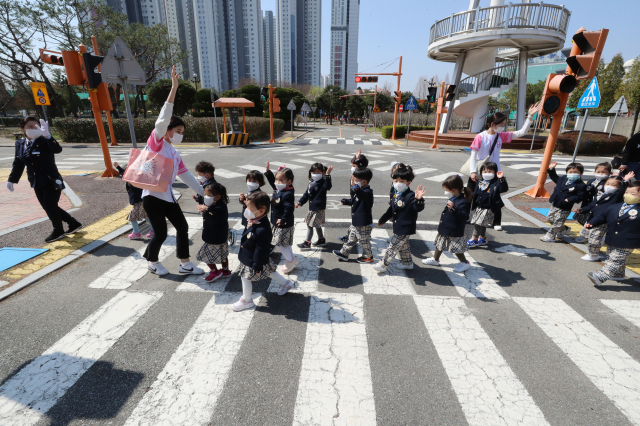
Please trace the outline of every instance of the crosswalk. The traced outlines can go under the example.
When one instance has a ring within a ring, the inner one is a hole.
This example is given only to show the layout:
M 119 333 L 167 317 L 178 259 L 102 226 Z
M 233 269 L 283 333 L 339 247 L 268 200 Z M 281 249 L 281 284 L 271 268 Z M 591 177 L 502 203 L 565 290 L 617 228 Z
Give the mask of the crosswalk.
M 163 339 L 151 322 L 142 320 L 159 303 L 167 315 L 172 308 L 166 304 L 180 296 L 205 300 L 190 326 L 175 331 L 170 323 L 162 325 L 162 333 L 179 333 L 170 355 L 149 381 L 144 391 L 134 393 L 123 414 L 108 424 L 141 425 L 207 425 L 224 412 L 230 389 L 242 389 L 256 401 L 266 396 L 253 393 L 255 383 L 243 380 L 247 367 L 237 360 L 258 356 L 266 369 L 287 360 L 287 373 L 274 379 L 293 384 L 294 392 L 278 397 L 285 420 L 266 420 L 260 424 L 325 425 L 369 425 L 390 423 L 389 403 L 379 395 L 397 394 L 401 398 L 411 397 L 379 377 L 411 375 L 415 366 L 379 361 L 387 349 L 373 337 L 381 322 L 394 321 L 401 352 L 415 353 L 427 368 L 425 382 L 418 385 L 430 412 L 460 412 L 464 419 L 454 424 L 485 425 L 549 425 L 562 405 L 554 395 L 591 392 L 604 400 L 605 409 L 615 412 L 619 419 L 608 424 L 640 424 L 640 364 L 637 351 L 631 353 L 608 328 L 599 326 L 583 304 L 570 305 L 562 299 L 514 296 L 469 254 L 472 267 L 463 274 L 452 271 L 456 258 L 444 253 L 441 268 L 423 266 L 415 256 L 414 270 L 404 271 L 392 265 L 384 275 L 375 273 L 370 264 L 339 263 L 329 250 L 294 251 L 302 262 L 292 275 L 300 287 L 281 298 L 274 293 L 276 286 L 268 280 L 254 285 L 256 309 L 235 313 L 229 307 L 240 297 L 238 275 L 208 284 L 202 276 L 181 277 L 173 288 L 165 278 L 150 279 L 141 256 L 143 246 L 87 284 L 94 292 L 112 292 L 110 299 L 56 341 L 0 384 L 0 424 L 4 426 L 40 425 L 52 407 L 57 406 L 89 370 L 128 333 L 134 330 L 151 339 Z M 629 335 L 640 336 L 640 300 L 624 300 L 614 293 L 611 299 L 600 299 L 598 313 L 604 317 L 615 316 Z M 271 324 L 274 314 L 290 321 L 304 321 L 304 327 L 282 328 L 277 333 L 302 342 L 287 354 L 267 349 L 260 353 L 246 353 L 275 336 L 264 332 L 264 324 Z M 576 373 L 563 382 L 536 383 L 520 370 L 523 362 L 531 369 L 547 368 L 549 364 L 530 361 L 552 357 L 560 375 L 569 363 Z M 540 336 L 535 349 L 518 352 L 513 339 L 525 338 L 511 326 L 522 321 L 529 322 Z M 435 231 L 423 228 L 411 239 L 412 252 L 434 251 Z M 389 228 L 373 228 L 372 245 L 375 257 L 382 256 L 391 235 Z M 565 424 L 591 424 L 588 410 L 580 415 L 567 410 Z M 202 219 L 188 217 L 191 238 L 197 248 Z M 501 333 L 485 325 L 487 312 L 500 313 Z M 175 253 L 175 232 L 171 232 L 160 258 L 165 258 Z M 306 225 L 299 222 L 294 230 L 294 244 L 305 239 Z M 230 269 L 238 268 L 238 244 L 230 247 Z M 428 383 L 442 374 L 447 385 L 435 390 Z M 389 312 L 385 301 L 398 301 L 405 308 Z M 326 224 L 327 239 L 334 242 L 338 230 Z M 416 335 L 402 333 L 410 324 L 421 332 Z M 234 219 L 229 224 L 238 232 L 243 226 Z M 409 405 L 416 415 L 425 407 Z M 238 424 L 254 424 L 249 415 Z M 285 306 L 295 301 L 296 314 Z M 439 397 L 444 393 L 454 395 L 444 401 Z M 119 368 L 128 369 L 126 356 Z M 137 284 L 147 277 L 143 288 Z
M 309 139 L 301 139 L 296 141 L 297 144 L 305 144 L 314 145 L 318 144 L 339 145 L 372 145 L 395 146 L 393 142 L 387 140 L 381 139 L 370 139 L 348 138 L 311 138 Z
M 500 160 L 503 170 L 506 168 L 520 171 L 528 174 L 532 176 L 538 176 L 541 163 L 543 158 L 543 154 L 522 154 L 500 153 Z M 595 165 L 609 160 L 593 158 L 585 159 L 578 158 L 575 160 L 584 166 L 585 171 L 583 177 L 588 178 L 593 177 L 595 172 Z M 557 169 L 559 174 L 563 173 L 565 168 L 571 161 L 571 157 L 565 156 L 553 156 L 551 160 L 557 162 Z
M 81 170 L 100 169 L 104 168 L 104 158 L 102 154 L 82 154 L 75 156 L 58 156 L 56 163 L 58 170 L 71 170 L 76 169 Z M 118 148 L 110 150 L 110 155 L 112 162 L 118 162 L 121 167 L 126 167 L 129 157 L 129 149 Z M 181 156 L 185 157 L 190 155 L 202 153 L 206 150 L 204 149 L 189 148 L 191 149 L 180 150 Z

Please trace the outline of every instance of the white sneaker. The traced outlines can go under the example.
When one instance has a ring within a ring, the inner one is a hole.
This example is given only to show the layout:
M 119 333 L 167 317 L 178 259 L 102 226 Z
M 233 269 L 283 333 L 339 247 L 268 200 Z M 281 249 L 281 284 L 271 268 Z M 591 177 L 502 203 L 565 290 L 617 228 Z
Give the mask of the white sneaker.
M 554 242 L 558 241 L 554 238 L 549 237 L 545 234 L 544 236 L 540 237 L 540 240 L 544 242 Z
M 373 269 L 377 272 L 379 273 L 383 273 L 386 272 L 387 268 L 382 262 L 380 262 L 373 265 Z
M 592 256 L 587 253 L 587 254 L 581 257 L 582 260 L 593 262 L 593 261 L 597 261 L 601 258 L 598 256 L 592 257 Z
M 255 305 L 252 300 L 247 302 L 244 301 L 243 297 L 241 297 L 238 301 L 234 303 L 231 307 L 233 311 L 238 312 L 243 310 L 250 309 L 255 307 Z
M 414 266 L 413 263 L 412 263 L 408 265 L 405 265 L 401 263 L 397 265 L 398 270 L 399 269 L 406 270 L 412 270 Z
M 577 243 L 582 243 L 586 241 L 584 237 L 579 236 L 573 240 Z
M 300 263 L 296 255 L 294 258 L 291 262 L 285 262 L 285 266 L 283 267 L 283 271 L 286 275 L 287 274 L 291 273 L 298 265 Z
M 465 263 L 461 262 L 457 264 L 456 264 L 454 268 L 453 269 L 454 272 L 459 273 L 463 272 L 469 269 L 470 268 L 470 264 L 467 262 Z
M 622 276 L 624 277 L 610 277 L 609 280 L 618 281 L 622 281 L 626 280 L 626 276 Z
M 200 275 L 204 273 L 204 270 L 195 266 L 192 262 L 188 262 L 187 264 L 183 265 L 181 264 L 179 268 L 179 273 L 182 274 L 196 275 Z
M 152 262 L 148 262 L 148 268 L 150 272 L 159 276 L 163 276 L 168 274 L 169 272 L 159 261 L 152 265 Z
M 503 229 L 501 225 L 496 225 L 492 228 L 496 231 L 502 231 Z
M 292 289 L 295 288 L 296 284 L 294 281 L 290 280 L 284 285 L 279 287 L 277 294 L 280 296 L 282 296 Z
M 440 262 L 436 260 L 432 257 L 422 260 L 422 264 L 435 266 L 440 266 Z

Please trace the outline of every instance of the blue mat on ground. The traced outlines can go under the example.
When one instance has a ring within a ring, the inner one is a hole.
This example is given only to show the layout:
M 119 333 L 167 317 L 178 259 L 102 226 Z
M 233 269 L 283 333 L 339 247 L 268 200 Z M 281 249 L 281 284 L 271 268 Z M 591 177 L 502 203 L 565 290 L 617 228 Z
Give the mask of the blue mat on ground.
M 3 248 L 0 248 L 0 271 L 3 271 L 32 258 L 41 254 L 49 250 L 47 249 L 17 248 L 12 247 L 7 247 Z
M 547 216 L 548 216 L 550 209 L 551 208 L 533 208 L 531 209 L 542 215 Z M 574 214 L 573 212 L 569 214 L 568 220 L 573 220 L 574 218 Z
M 471 151 L 471 149 L 469 148 L 464 148 L 461 150 L 466 151 Z

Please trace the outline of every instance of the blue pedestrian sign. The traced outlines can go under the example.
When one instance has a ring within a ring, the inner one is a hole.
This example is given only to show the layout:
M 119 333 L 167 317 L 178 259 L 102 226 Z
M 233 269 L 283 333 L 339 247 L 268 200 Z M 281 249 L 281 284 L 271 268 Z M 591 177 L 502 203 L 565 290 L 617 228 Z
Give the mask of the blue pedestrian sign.
M 411 95 L 405 106 L 404 110 L 408 111 L 417 110 L 417 103 L 415 98 Z
M 44 96 L 44 94 L 41 89 L 38 89 L 37 96 L 41 96 L 40 97 Z
M 595 76 L 589 85 L 580 99 L 577 108 L 598 108 L 601 98 L 597 78 Z

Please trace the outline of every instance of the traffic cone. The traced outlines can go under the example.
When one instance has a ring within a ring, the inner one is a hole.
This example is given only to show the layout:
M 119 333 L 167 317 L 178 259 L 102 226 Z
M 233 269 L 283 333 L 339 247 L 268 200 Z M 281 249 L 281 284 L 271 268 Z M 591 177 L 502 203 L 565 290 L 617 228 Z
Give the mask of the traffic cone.
M 365 124 L 364 132 L 367 132 L 367 124 Z

